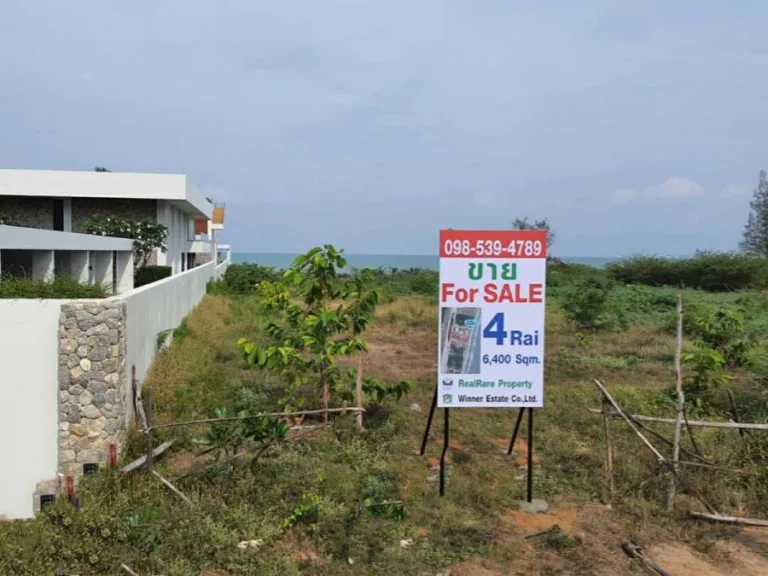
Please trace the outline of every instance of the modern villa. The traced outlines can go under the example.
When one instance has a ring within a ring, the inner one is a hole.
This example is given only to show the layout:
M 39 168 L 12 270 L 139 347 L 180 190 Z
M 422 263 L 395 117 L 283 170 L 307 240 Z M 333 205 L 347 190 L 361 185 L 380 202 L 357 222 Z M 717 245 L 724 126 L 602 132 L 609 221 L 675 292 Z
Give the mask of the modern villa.
M 119 456 L 127 428 L 134 423 L 135 391 L 140 385 L 162 341 L 205 296 L 208 284 L 221 278 L 230 262 L 229 247 L 216 242 L 224 223 L 224 206 L 211 201 L 183 175 L 31 170 L 0 170 L 0 277 L 22 274 L 46 281 L 64 273 L 81 283 L 94 282 L 111 287 L 111 297 L 82 300 L 60 299 L 0 299 L 0 393 L 13 401 L 0 423 L 0 436 L 6 439 L 0 454 L 6 474 L 0 475 L 0 519 L 30 518 L 65 489 L 75 485 L 78 478 Z M 150 264 L 170 267 L 171 276 L 134 288 L 134 240 L 83 233 L 87 219 L 108 217 L 158 223 L 169 228 L 165 251 L 158 249 L 150 257 Z
M 215 259 L 219 249 L 216 240 L 217 232 L 223 228 L 224 207 L 211 201 L 183 175 L 88 171 L 16 170 L 0 169 L 0 217 L 15 223 L 15 228 L 0 227 L 0 274 L 17 269 L 31 276 L 47 278 L 59 273 L 68 272 L 81 281 L 109 282 L 111 276 L 117 276 L 115 290 L 126 287 L 131 266 L 124 251 L 124 240 L 83 236 L 86 221 L 92 218 L 117 217 L 135 221 L 146 220 L 163 224 L 168 228 L 167 251 L 157 250 L 150 263 L 169 266 L 173 275 Z

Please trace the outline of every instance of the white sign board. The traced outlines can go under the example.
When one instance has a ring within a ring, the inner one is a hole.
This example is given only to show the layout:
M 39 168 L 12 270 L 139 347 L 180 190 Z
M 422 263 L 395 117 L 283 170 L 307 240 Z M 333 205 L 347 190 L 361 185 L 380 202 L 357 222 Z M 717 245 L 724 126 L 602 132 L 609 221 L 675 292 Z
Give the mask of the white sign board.
M 442 230 L 440 234 L 440 308 L 438 358 L 438 407 L 543 407 L 545 291 L 547 231 L 488 231 Z

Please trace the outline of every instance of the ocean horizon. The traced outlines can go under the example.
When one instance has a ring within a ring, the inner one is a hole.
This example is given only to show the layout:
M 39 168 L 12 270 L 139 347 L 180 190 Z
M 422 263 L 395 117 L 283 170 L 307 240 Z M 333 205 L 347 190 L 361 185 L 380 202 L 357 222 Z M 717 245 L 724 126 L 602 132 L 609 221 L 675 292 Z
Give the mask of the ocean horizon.
M 433 270 L 439 270 L 439 257 L 435 255 L 409 255 L 387 254 L 348 254 L 344 254 L 348 264 L 347 268 L 396 268 L 400 269 L 419 268 Z M 234 263 L 249 263 L 281 269 L 287 269 L 299 254 L 293 253 L 258 253 L 234 252 L 232 258 Z M 567 263 L 591 265 L 598 268 L 620 258 L 596 257 L 556 257 Z

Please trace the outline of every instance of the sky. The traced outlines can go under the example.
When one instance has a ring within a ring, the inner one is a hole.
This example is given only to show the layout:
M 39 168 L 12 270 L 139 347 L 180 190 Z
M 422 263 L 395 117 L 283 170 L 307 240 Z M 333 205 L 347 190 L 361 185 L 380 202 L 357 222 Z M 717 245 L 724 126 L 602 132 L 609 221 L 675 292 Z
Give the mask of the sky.
M 516 217 L 547 218 L 556 231 L 555 255 L 616 257 L 638 252 L 684 256 L 697 249 L 730 250 L 737 246 L 760 169 L 768 168 L 768 34 L 768 2 L 755 0 L 565 1 L 547 0 L 233 0 L 203 1 L 139 0 L 132 2 L 26 0 L 0 3 L 0 168 L 89 170 L 98 165 L 121 171 L 186 173 L 203 191 L 228 205 L 225 238 L 236 252 L 298 252 L 328 242 L 351 253 L 435 254 L 439 228 L 506 229 Z

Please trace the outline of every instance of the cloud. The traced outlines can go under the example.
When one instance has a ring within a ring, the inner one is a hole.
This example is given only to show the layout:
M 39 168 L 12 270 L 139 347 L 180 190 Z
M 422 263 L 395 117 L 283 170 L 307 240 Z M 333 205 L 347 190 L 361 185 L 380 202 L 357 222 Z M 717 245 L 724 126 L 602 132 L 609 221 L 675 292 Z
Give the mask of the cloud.
M 660 201 L 697 196 L 703 193 L 703 187 L 695 181 L 681 177 L 671 177 L 657 185 L 649 186 L 642 190 L 629 188 L 616 189 L 611 196 L 613 204 L 625 204 L 634 202 L 651 201 Z
M 667 198 L 684 197 L 698 195 L 703 192 L 702 186 L 696 182 L 685 178 L 676 177 L 672 177 L 663 182 L 661 185 L 655 188 L 646 189 L 646 194 L 650 197 Z

